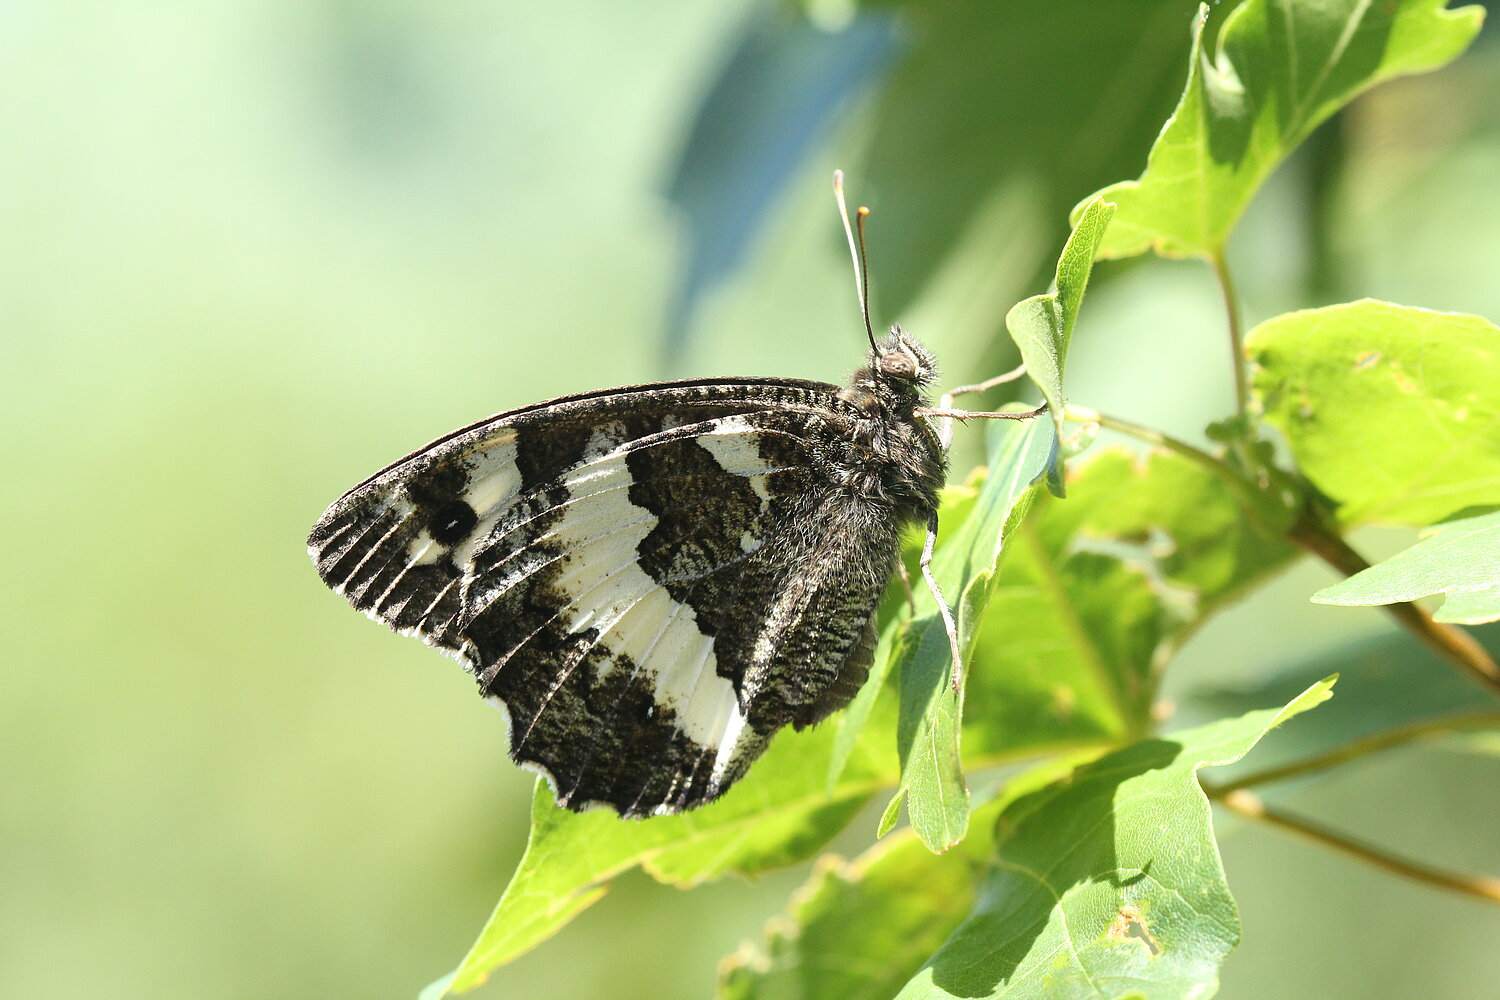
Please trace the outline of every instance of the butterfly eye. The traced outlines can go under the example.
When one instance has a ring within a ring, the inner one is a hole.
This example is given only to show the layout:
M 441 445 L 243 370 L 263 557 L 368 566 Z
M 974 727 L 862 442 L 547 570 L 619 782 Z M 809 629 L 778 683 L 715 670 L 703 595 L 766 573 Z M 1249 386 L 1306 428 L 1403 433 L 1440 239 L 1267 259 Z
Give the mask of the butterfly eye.
M 918 374 L 917 363 L 915 359 L 903 352 L 890 352 L 880 355 L 879 364 L 881 372 L 887 376 L 905 379 L 916 379 Z

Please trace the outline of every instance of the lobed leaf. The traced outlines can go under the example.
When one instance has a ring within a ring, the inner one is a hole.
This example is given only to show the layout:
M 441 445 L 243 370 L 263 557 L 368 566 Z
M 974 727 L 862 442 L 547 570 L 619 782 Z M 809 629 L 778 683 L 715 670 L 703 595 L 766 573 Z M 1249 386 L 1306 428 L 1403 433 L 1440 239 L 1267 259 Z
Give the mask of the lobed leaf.
M 1466 509 L 1500 506 L 1500 336 L 1500 328 L 1482 317 L 1431 311 L 1365 299 L 1358 302 L 1286 314 L 1259 325 L 1247 337 L 1247 353 L 1256 366 L 1251 385 L 1266 419 L 1281 430 L 1303 475 L 1338 504 L 1338 519 L 1348 525 L 1375 522 L 1424 526 Z
M 1166 257 L 1218 257 L 1232 229 L 1265 179 L 1319 124 L 1360 93 L 1387 79 L 1437 69 L 1463 52 L 1478 31 L 1485 11 L 1479 6 L 1445 10 L 1445 0 L 1324 0 L 1314 3 L 1279 0 L 1247 0 L 1224 18 L 1213 54 L 1207 52 L 1203 36 L 1209 8 L 1203 4 L 1194 25 L 1188 79 L 1180 101 L 1154 144 L 1141 177 L 1104 188 L 1096 194 L 1118 204 L 1119 210 L 1099 253 L 1109 258 L 1126 257 L 1152 250 Z
M 1500 510 L 1488 514 L 1447 522 L 1427 534 L 1423 541 L 1397 555 L 1312 595 L 1315 603 L 1342 605 L 1381 605 L 1410 601 L 1433 594 L 1448 594 L 1448 600 L 1433 617 L 1438 621 L 1472 625 L 1500 620 Z
M 905 1000 L 944 998 L 1199 998 L 1215 992 L 1219 966 L 1239 939 L 1239 921 L 1213 836 L 1209 804 L 1195 777 L 1200 768 L 1237 761 L 1275 726 L 1327 699 L 1332 678 L 1313 686 L 1281 710 L 1258 711 L 1159 739 L 1147 739 L 1078 768 L 1070 777 L 1011 804 L 999 819 L 995 859 L 981 883 L 973 910 L 898 995 Z

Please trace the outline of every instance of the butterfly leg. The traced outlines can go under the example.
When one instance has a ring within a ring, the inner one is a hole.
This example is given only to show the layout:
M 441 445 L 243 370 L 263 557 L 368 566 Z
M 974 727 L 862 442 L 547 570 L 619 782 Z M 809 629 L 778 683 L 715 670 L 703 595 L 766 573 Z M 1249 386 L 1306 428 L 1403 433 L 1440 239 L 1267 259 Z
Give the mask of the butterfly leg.
M 911 583 L 911 579 L 904 560 L 897 562 L 898 573 L 904 589 L 910 611 L 914 614 L 916 610 L 915 598 Z
M 953 403 L 956 396 L 983 392 L 998 385 L 1015 380 L 1025 374 L 1027 366 L 1023 363 L 1012 370 L 979 383 L 958 386 L 940 395 L 938 408 L 919 408 L 917 412 L 924 416 L 945 418 L 940 423 L 938 432 L 941 443 L 945 449 L 951 444 L 953 432 L 953 419 L 966 420 L 973 418 L 1004 419 L 1028 419 L 1038 415 L 1046 409 L 1045 405 L 1033 411 L 1019 413 L 987 411 L 971 411 L 954 408 Z
M 993 377 L 980 383 L 958 386 L 942 394 L 940 398 L 940 408 L 951 408 L 954 398 L 960 395 L 970 394 L 983 392 L 998 385 L 1013 381 L 1025 374 L 1027 366 L 1023 363 L 1010 371 Z
M 962 669 L 962 655 L 955 621 L 952 612 L 931 571 L 934 548 L 937 537 L 938 521 L 937 514 L 933 513 L 928 522 L 920 564 L 922 574 L 937 604 L 949 642 L 952 661 L 952 686 L 955 696 L 959 691 Z

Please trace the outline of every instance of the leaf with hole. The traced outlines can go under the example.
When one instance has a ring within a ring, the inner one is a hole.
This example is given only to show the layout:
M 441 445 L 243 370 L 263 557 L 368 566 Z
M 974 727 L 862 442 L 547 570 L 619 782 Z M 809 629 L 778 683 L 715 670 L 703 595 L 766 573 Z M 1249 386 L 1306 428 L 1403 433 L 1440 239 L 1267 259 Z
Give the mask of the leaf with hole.
M 1265 710 L 1131 745 L 1076 769 L 1071 776 L 1011 804 L 998 820 L 996 855 L 981 882 L 973 910 L 898 995 L 903 1000 L 949 998 L 1150 997 L 1154 1000 L 1183 1000 L 1211 995 L 1217 987 L 1219 966 L 1239 939 L 1239 921 L 1214 838 L 1208 801 L 1197 780 L 1198 769 L 1237 761 L 1274 727 L 1328 699 L 1333 680 L 1314 685 L 1282 709 Z

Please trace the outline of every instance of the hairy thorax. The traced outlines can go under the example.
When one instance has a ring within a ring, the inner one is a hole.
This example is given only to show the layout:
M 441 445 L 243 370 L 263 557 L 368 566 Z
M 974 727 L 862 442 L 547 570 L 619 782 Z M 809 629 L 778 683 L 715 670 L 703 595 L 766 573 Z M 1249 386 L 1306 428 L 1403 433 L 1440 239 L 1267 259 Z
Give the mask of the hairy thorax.
M 882 385 L 867 386 L 856 383 L 839 394 L 862 413 L 853 423 L 851 445 L 854 461 L 845 464 L 854 474 L 847 486 L 865 502 L 889 507 L 901 522 L 925 523 L 937 509 L 938 492 L 946 477 L 946 456 L 934 431 L 914 410 L 925 402 L 918 394 L 893 391 Z

